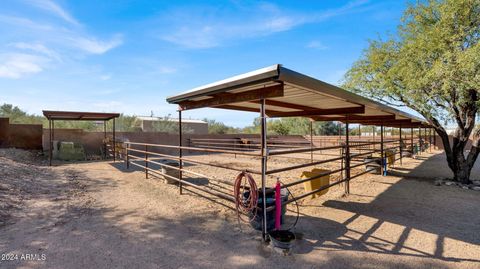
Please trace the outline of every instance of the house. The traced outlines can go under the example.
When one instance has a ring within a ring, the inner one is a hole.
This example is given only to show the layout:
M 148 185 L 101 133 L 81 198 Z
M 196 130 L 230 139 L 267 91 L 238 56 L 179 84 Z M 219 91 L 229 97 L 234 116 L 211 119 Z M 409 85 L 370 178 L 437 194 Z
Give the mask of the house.
M 147 116 L 138 116 L 136 125 L 140 127 L 143 132 L 176 132 L 178 125 L 178 118 L 161 117 Z M 185 133 L 202 134 L 208 134 L 208 123 L 204 121 L 200 120 L 188 119 L 182 119 L 182 129 Z

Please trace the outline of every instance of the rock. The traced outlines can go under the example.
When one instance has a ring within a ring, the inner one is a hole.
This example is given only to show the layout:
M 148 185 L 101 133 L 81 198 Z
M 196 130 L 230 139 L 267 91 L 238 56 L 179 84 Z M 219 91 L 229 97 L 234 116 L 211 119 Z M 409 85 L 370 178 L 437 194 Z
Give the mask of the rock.
M 456 183 L 452 181 L 447 181 L 446 180 L 445 185 L 449 186 L 456 185 Z
M 443 182 L 443 180 L 441 179 L 437 179 L 434 181 L 434 185 L 437 186 L 441 186 Z
M 480 180 L 474 180 L 473 179 L 472 184 L 476 186 L 480 186 Z
M 460 186 L 463 187 L 461 188 L 467 190 L 470 188 L 468 186 L 464 185 Z
M 480 186 L 475 186 L 471 187 L 471 189 L 476 191 L 480 191 Z

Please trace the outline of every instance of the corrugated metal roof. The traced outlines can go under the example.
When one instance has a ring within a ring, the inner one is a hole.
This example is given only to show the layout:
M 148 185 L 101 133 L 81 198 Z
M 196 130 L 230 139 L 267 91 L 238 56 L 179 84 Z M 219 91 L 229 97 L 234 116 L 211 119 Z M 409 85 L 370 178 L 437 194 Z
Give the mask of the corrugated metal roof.
M 53 120 L 83 120 L 87 121 L 100 120 L 108 120 L 119 117 L 121 115 L 118 113 L 113 113 L 93 112 L 89 112 L 67 111 L 55 111 L 43 110 L 43 115 L 47 118 Z
M 392 124 L 408 121 L 417 124 L 428 125 L 424 120 L 394 108 L 364 97 L 311 77 L 286 68 L 279 64 L 270 66 L 199 87 L 166 99 L 168 102 L 188 106 L 195 103 L 200 105 L 204 103 L 206 107 L 232 109 L 248 111 L 259 111 L 258 101 L 247 99 L 241 101 L 221 102 L 222 98 L 242 93 L 246 94 L 253 91 L 261 95 L 268 88 L 281 87 L 283 91 L 281 95 L 265 98 L 269 101 L 266 106 L 266 110 L 273 116 L 291 115 L 297 112 L 307 117 L 308 111 L 321 110 L 331 110 L 347 108 L 364 107 L 362 113 L 349 114 L 359 117 L 371 118 L 389 115 L 394 115 L 395 119 L 391 120 Z M 320 114 L 340 118 L 346 114 Z M 217 102 L 208 102 L 217 98 L 221 104 Z M 198 105 L 190 107 L 197 109 Z M 322 119 L 325 117 L 317 117 L 317 119 Z M 313 116 L 309 118 L 316 119 Z

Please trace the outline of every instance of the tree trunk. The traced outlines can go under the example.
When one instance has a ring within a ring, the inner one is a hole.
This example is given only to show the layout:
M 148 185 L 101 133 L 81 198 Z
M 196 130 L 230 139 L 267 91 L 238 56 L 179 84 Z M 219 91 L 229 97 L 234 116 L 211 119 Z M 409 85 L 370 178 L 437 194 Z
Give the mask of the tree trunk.
M 457 169 L 453 170 L 454 176 L 454 180 L 464 184 L 469 184 L 470 182 L 470 176 L 471 168 L 467 161 L 466 161 L 462 150 L 457 152 L 456 151 L 456 155 L 454 159 L 456 162 L 455 166 L 456 168 Z
M 449 167 L 452 171 L 454 175 L 453 180 L 465 184 L 470 184 L 471 182 L 470 177 L 472 169 L 480 152 L 478 145 L 479 145 L 480 141 L 480 135 L 476 133 L 473 137 L 472 145 L 469 153 L 467 157 L 465 155 L 465 149 L 466 143 L 469 139 L 458 139 L 458 137 L 453 137 L 453 142 L 451 145 L 450 143 L 448 135 L 443 128 L 439 129 L 435 128 L 437 133 L 440 137 L 444 146 L 445 152 L 447 158 L 447 162 Z

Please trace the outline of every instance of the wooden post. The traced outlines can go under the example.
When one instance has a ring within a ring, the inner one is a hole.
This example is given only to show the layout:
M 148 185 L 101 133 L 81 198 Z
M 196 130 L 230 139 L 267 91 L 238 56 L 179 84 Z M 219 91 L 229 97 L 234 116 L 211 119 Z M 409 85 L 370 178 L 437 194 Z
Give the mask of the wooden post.
M 183 191 L 183 188 L 181 180 L 183 179 L 183 171 L 180 169 L 183 169 L 183 165 L 182 156 L 183 155 L 182 148 L 182 112 L 181 108 L 179 108 L 178 112 L 179 122 L 178 128 L 179 130 L 179 169 L 180 167 L 179 174 L 179 191 L 181 195 Z
M 373 151 L 377 150 L 376 149 L 375 137 L 376 133 L 375 135 L 376 131 L 376 126 L 374 126 L 376 125 L 372 126 L 373 136 Z
M 261 121 L 261 143 L 262 163 L 261 170 L 262 174 L 261 177 L 262 199 L 262 212 L 263 216 L 262 237 L 265 242 L 267 239 L 267 229 L 268 225 L 267 221 L 266 198 L 266 180 L 267 158 L 267 129 L 266 120 L 265 103 L 265 99 L 261 99 L 260 113 Z M 250 191 L 255 191 L 254 189 Z
M 437 136 L 435 128 L 433 131 L 433 137 L 434 151 L 436 148 L 436 138 Z

